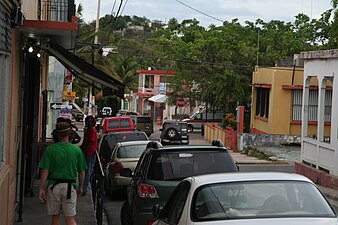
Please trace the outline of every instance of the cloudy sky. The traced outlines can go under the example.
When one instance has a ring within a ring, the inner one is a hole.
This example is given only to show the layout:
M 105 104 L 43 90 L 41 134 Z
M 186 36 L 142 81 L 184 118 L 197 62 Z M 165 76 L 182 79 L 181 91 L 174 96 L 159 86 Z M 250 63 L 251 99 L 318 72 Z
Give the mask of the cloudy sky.
M 185 19 L 196 18 L 202 26 L 207 26 L 211 24 L 221 25 L 221 21 L 230 21 L 235 18 L 238 18 L 240 22 L 249 21 L 253 22 L 259 18 L 267 22 L 271 20 L 294 21 L 294 16 L 301 12 L 312 18 L 319 18 L 323 12 L 331 8 L 330 0 L 123 0 L 123 7 L 122 15 L 136 15 L 142 17 L 144 16 L 151 20 L 158 20 L 167 21 L 171 18 L 175 17 L 180 22 Z M 90 22 L 96 19 L 98 0 L 76 0 L 76 4 L 82 3 L 84 9 L 83 15 L 85 22 Z M 114 0 L 101 0 L 100 15 L 101 17 L 112 12 L 116 13 L 121 0 L 117 0 L 113 10 Z

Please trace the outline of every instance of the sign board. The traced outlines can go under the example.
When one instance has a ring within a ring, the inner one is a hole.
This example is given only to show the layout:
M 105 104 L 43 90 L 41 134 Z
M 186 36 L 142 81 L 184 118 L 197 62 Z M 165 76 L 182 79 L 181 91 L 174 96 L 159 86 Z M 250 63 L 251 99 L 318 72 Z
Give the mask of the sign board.
M 64 91 L 63 94 L 63 100 L 69 100 L 74 101 L 76 97 L 76 92 L 68 91 Z
M 55 109 L 60 110 L 61 108 L 62 103 L 58 103 L 60 102 L 56 103 L 50 103 L 50 109 Z
M 68 118 L 71 119 L 72 117 L 72 105 L 61 105 L 60 111 L 60 115 L 59 116 L 64 118 Z
M 111 107 L 103 107 L 102 111 L 102 115 L 111 115 L 112 111 Z
M 185 100 L 182 98 L 181 98 L 177 100 L 177 106 L 182 107 L 186 106 L 185 105 Z

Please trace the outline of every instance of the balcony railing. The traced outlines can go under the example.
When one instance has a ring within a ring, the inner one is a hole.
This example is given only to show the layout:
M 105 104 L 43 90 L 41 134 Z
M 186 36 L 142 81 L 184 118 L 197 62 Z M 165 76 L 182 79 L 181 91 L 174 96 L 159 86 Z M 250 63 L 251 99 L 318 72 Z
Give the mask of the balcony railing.
M 38 5 L 38 18 L 39 20 L 48 21 L 54 21 L 71 22 L 72 20 L 72 16 L 75 16 L 76 6 L 74 3 L 74 0 L 39 0 Z

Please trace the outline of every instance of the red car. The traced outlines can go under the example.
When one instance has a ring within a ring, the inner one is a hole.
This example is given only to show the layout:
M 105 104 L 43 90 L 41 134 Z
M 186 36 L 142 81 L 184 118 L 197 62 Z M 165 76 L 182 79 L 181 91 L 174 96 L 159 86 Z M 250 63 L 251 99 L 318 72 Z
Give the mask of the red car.
M 118 117 L 110 117 L 104 118 L 101 124 L 101 134 L 113 132 L 129 131 L 133 131 L 135 130 L 135 126 L 133 121 L 131 117 L 127 116 L 120 116 Z

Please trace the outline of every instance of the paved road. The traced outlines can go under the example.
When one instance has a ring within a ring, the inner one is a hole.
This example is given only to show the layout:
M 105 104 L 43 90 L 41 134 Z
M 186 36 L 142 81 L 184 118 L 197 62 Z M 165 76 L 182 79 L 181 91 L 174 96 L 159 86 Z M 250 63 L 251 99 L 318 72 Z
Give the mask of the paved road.
M 104 207 L 106 214 L 107 220 L 109 225 L 121 225 L 120 218 L 120 210 L 125 199 L 125 195 L 121 195 L 118 199 L 113 199 L 109 196 L 104 196 Z M 267 164 L 269 165 L 263 164 L 240 164 L 239 166 L 239 170 L 242 171 L 271 171 L 290 172 L 294 172 L 294 165 L 292 164 Z M 196 142 L 202 138 L 200 132 L 194 132 L 189 134 L 191 144 L 193 145 L 195 141 Z M 155 126 L 155 133 L 150 136 L 150 139 L 159 141 L 160 133 L 158 130 L 159 127 Z

